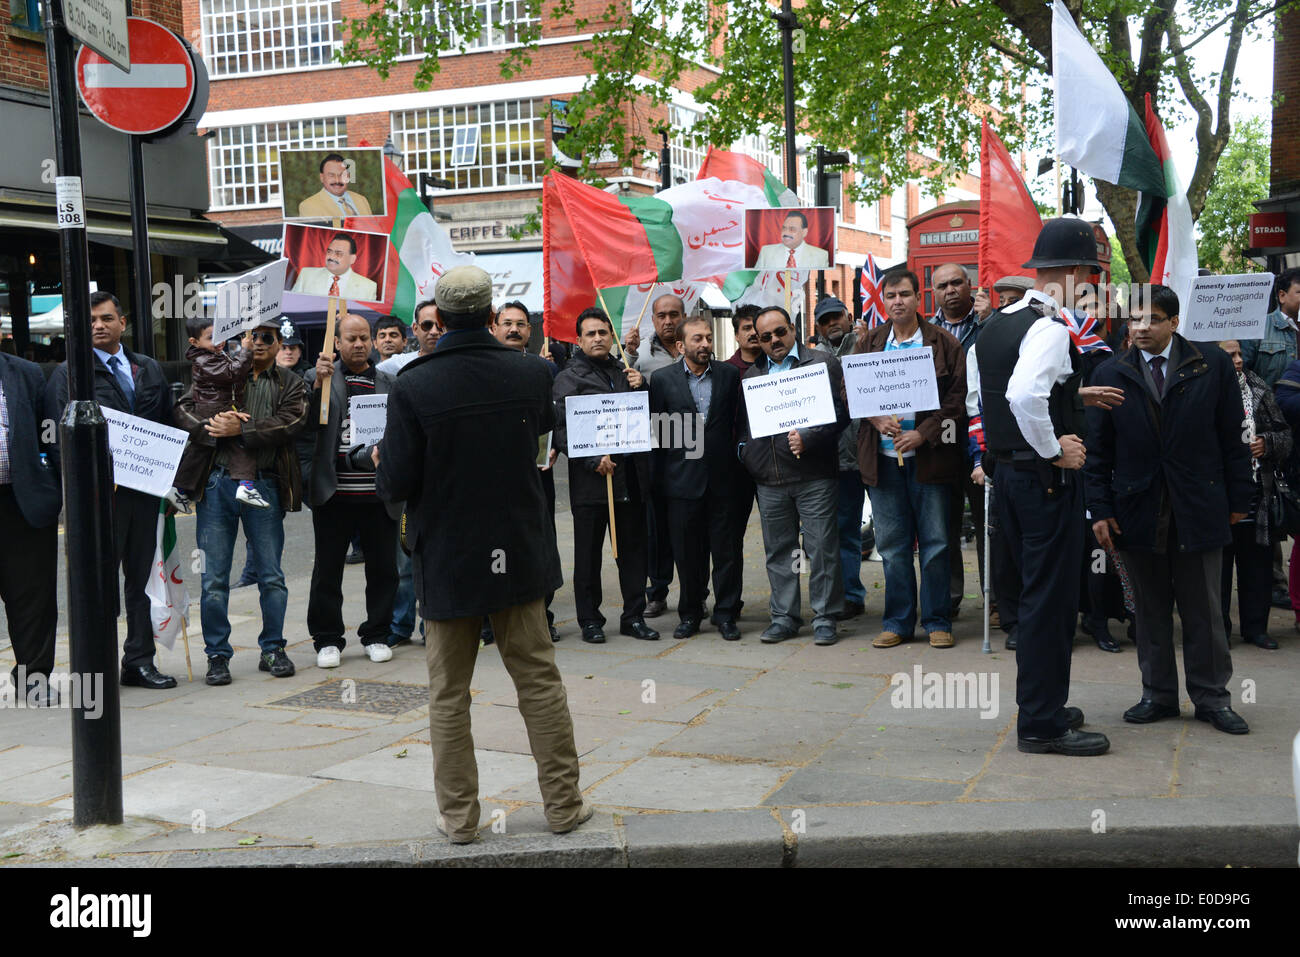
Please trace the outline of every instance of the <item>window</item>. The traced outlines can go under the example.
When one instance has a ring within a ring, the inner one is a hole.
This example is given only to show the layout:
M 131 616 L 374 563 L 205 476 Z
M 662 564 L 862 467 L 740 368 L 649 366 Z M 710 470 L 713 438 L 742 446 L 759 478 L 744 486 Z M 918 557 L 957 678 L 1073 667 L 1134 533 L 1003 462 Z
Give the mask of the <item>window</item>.
M 301 149 L 347 147 L 346 122 L 345 118 L 325 118 L 280 123 L 220 128 L 209 142 L 209 170 L 212 210 L 281 205 L 278 172 L 278 152 L 280 148 Z
M 779 141 L 773 147 L 773 141 L 766 137 L 753 134 L 746 134 L 733 145 L 733 150 L 756 159 L 766 167 L 768 171 L 772 173 L 775 178 L 784 183 L 784 170 L 782 164 L 782 151 Z
M 477 50 L 506 47 L 518 43 L 525 29 L 539 23 L 539 18 L 531 15 L 528 0 L 471 0 L 460 5 L 472 7 L 481 31 L 472 38 L 462 38 L 460 34 L 452 29 L 438 2 L 430 2 L 423 12 L 424 23 L 439 22 L 439 35 L 444 38 L 441 47 L 442 52 L 458 50 L 463 39 L 466 50 Z M 412 37 L 404 37 L 401 55 L 423 56 L 426 50 Z
M 702 114 L 698 111 L 675 105 L 669 105 L 669 120 L 673 133 L 670 143 L 671 172 L 674 185 L 691 181 L 696 178 L 708 151 L 708 144 L 699 140 L 693 133 L 694 128 Z
M 451 180 L 457 190 L 532 185 L 540 181 L 546 154 L 542 101 L 523 100 L 413 110 L 391 114 L 393 141 L 405 158 L 405 170 L 412 178 L 422 172 Z
M 10 0 L 11 20 L 14 27 L 20 29 L 35 32 L 43 32 L 44 28 L 42 16 L 42 0 Z
M 213 77 L 303 68 L 330 64 L 336 45 L 336 25 L 341 19 L 340 0 L 201 0 L 200 8 L 204 58 Z

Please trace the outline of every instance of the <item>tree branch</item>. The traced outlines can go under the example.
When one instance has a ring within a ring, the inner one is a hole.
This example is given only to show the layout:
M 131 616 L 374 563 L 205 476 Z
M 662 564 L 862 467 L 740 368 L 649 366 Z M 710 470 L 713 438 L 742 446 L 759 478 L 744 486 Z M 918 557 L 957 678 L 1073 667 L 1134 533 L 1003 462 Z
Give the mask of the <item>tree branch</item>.
M 1209 27 L 1199 36 L 1182 47 L 1184 51 L 1190 50 L 1215 33 L 1223 26 L 1238 17 L 1238 10 L 1224 16 Z M 1248 25 L 1273 13 L 1284 7 L 1294 4 L 1296 0 L 1278 0 L 1271 5 L 1248 17 L 1244 22 L 1243 26 Z M 1165 61 L 1175 55 L 1172 51 L 1164 56 Z

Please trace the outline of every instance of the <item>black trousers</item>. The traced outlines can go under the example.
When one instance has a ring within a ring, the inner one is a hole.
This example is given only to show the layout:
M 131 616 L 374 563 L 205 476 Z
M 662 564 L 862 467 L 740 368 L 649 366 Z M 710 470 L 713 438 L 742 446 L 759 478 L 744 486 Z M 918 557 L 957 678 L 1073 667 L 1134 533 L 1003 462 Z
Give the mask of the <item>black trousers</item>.
M 1019 470 L 1008 464 L 998 463 L 995 481 L 999 522 L 1010 547 L 1012 562 L 1022 581 L 1017 612 L 1017 676 L 1018 732 L 1019 736 L 1054 738 L 1066 734 L 1067 728 L 1063 710 L 1068 698 L 1072 647 L 1080 584 L 1078 557 L 1082 549 L 1083 511 L 1080 476 L 1074 471 L 1052 470 L 1054 475 L 1063 476 L 1061 484 L 1050 490 L 1038 471 Z
M 39 530 L 28 525 L 19 508 L 11 485 L 0 485 L 0 529 L 4 529 L 4 547 L 0 549 L 0 599 L 4 603 L 9 633 L 17 664 L 25 667 L 28 675 L 40 674 L 48 676 L 54 667 L 57 617 L 57 571 L 58 523 Z M 17 688 L 17 694 L 23 694 L 25 689 Z
M 555 515 L 556 499 L 556 494 L 554 476 L 554 468 L 541 471 L 542 482 L 547 503 L 547 511 L 549 532 L 552 538 L 556 537 Z M 551 605 L 555 592 L 549 592 L 545 598 L 545 608 L 548 625 L 554 625 L 554 614 L 551 610 Z
M 577 618 L 580 626 L 591 624 L 604 625 L 606 620 L 600 610 L 602 598 L 601 569 L 603 548 L 608 521 L 608 506 L 573 506 L 574 548 L 573 583 Z M 623 606 L 620 622 L 624 624 L 643 618 L 647 602 L 646 593 L 647 559 L 646 505 L 640 501 L 616 503 L 614 507 L 618 548 L 617 563 Z
M 648 534 L 646 546 L 648 583 L 645 594 L 648 600 L 666 601 L 669 588 L 672 583 L 674 562 L 669 525 L 667 499 L 656 494 L 647 498 L 645 522 Z
M 667 498 L 667 512 L 672 548 L 679 579 L 678 617 L 703 620 L 709 577 L 710 563 L 712 559 L 715 602 L 712 620 L 715 624 L 736 619 L 740 610 L 742 553 L 735 545 L 731 511 L 741 506 L 726 494 L 708 494 L 697 500 Z
M 1230 633 L 1230 610 L 1234 563 L 1237 574 L 1240 633 L 1243 637 L 1267 634 L 1268 620 L 1271 608 L 1272 568 L 1272 548 L 1268 545 L 1259 545 L 1255 540 L 1256 523 L 1239 522 L 1232 526 L 1232 543 L 1223 549 L 1221 584 L 1221 604 L 1225 633 Z
M 127 638 L 123 644 L 122 668 L 134 668 L 152 664 L 155 656 L 155 647 L 149 600 L 145 590 L 153 570 L 153 559 L 156 546 L 159 499 L 119 485 L 114 494 L 113 507 L 114 537 L 117 561 L 122 570 L 124 603 L 127 619 Z
M 962 543 L 962 529 L 965 504 L 969 500 L 973 527 L 976 533 L 977 563 L 981 592 L 983 588 L 985 572 L 982 533 L 985 519 L 984 512 L 984 489 L 970 480 L 968 475 L 952 486 L 948 499 L 949 504 L 948 523 L 948 547 L 950 570 L 949 592 L 952 610 L 956 610 L 962 603 L 965 589 Z
M 997 607 L 1001 630 L 1008 635 L 1018 628 L 1020 593 L 1022 585 L 1020 575 L 1012 554 L 1012 543 L 1000 524 L 997 500 L 1002 491 L 995 478 L 990 495 L 991 504 L 990 513 L 987 517 L 990 530 L 990 589 Z
M 397 545 L 397 525 L 379 501 L 351 502 L 336 496 L 312 510 L 315 550 L 306 623 L 317 651 L 329 645 L 343 649 L 345 627 L 342 614 L 343 595 L 342 586 L 346 557 L 354 536 L 358 537 L 365 559 L 366 620 L 356 629 L 362 644 L 388 643 L 397 585 L 396 549 Z

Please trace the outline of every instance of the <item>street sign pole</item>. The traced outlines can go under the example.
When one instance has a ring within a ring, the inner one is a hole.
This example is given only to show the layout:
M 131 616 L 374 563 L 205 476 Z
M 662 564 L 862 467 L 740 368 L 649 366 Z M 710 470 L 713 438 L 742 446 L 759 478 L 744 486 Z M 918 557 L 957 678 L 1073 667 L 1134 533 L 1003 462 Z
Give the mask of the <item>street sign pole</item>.
M 132 226 L 132 251 L 134 265 L 132 298 L 133 302 L 133 343 L 135 351 L 150 357 L 154 357 L 153 320 L 151 299 L 152 283 L 148 231 L 148 220 L 143 159 L 143 136 L 129 134 L 130 203 Z M 183 314 L 178 303 L 177 314 Z
M 65 320 L 69 401 L 59 426 L 64 498 L 70 668 L 84 682 L 100 680 L 102 709 L 86 713 L 84 695 L 72 702 L 73 822 L 76 827 L 123 822 L 121 740 L 116 617 L 118 602 L 112 516 L 113 471 L 109 454 L 107 424 L 94 397 L 93 356 L 90 336 L 89 271 L 72 41 L 64 24 L 63 0 L 45 0 L 46 48 L 54 128 L 57 210 L 62 270 L 62 295 Z

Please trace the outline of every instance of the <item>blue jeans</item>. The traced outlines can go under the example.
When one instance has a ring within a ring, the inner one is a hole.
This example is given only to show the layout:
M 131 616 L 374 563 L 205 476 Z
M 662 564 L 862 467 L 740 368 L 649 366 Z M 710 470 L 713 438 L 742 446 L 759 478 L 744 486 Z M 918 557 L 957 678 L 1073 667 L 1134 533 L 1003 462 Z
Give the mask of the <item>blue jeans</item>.
M 947 508 L 950 485 L 920 484 L 916 479 L 916 458 L 906 458 L 900 469 L 895 458 L 880 455 L 878 465 L 878 486 L 869 490 L 876 533 L 876 546 L 883 559 L 885 582 L 885 607 L 882 619 L 882 631 L 890 631 L 905 637 L 911 636 L 917 621 L 917 583 L 913 557 L 913 542 L 918 542 L 921 572 L 920 589 L 921 623 L 927 633 L 950 630 L 948 580 Z
M 391 627 L 392 640 L 410 640 L 415 626 L 416 604 L 413 585 L 413 570 L 411 557 L 404 552 L 399 541 L 397 547 L 397 560 L 398 584 L 394 602 L 394 609 Z
M 254 486 L 271 506 L 265 509 L 242 507 L 235 497 L 239 485 L 222 467 L 212 469 L 202 498 L 197 505 L 197 542 L 205 557 L 202 581 L 201 618 L 207 656 L 229 658 L 234 655 L 229 640 L 231 629 L 228 617 L 229 581 L 235 541 L 239 524 L 242 519 L 245 537 L 252 551 L 259 588 L 262 629 L 258 637 L 258 645 L 264 652 L 285 648 L 283 629 L 288 593 L 280 563 L 284 544 L 283 513 L 279 505 L 278 484 L 274 477 L 256 480 Z
M 844 584 L 844 599 L 865 605 L 866 591 L 860 576 L 862 556 L 862 514 L 865 495 L 865 487 L 862 482 L 860 473 L 856 468 L 850 471 L 842 469 L 839 473 L 838 505 L 837 518 L 841 567 Z

